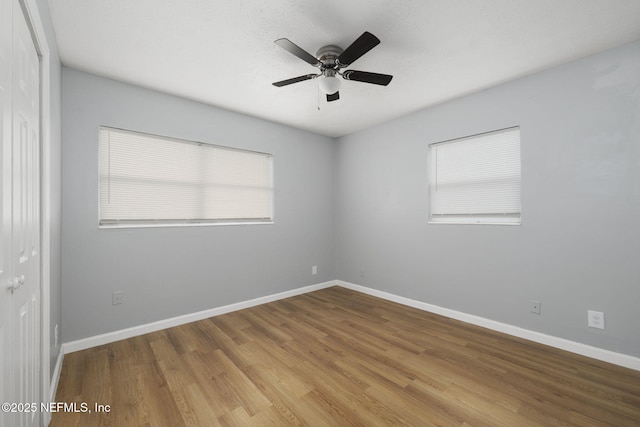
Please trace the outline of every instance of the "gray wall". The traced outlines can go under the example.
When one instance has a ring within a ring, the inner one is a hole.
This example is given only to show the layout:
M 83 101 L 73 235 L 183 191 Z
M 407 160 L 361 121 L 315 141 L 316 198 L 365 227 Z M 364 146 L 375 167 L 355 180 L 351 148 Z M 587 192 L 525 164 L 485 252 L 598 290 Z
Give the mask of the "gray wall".
M 640 43 L 635 43 L 428 109 L 340 139 L 337 148 L 336 234 L 338 279 L 563 338 L 640 357 L 640 107 Z M 521 126 L 522 178 L 522 226 L 435 225 L 427 223 L 427 144 L 515 125 Z M 606 330 L 587 329 L 587 308 L 605 312 Z M 542 301 L 542 315 L 529 314 L 529 299 Z M 439 82 L 417 82 L 428 86 Z
M 63 337 L 66 342 L 326 281 L 334 278 L 333 199 L 335 142 L 331 139 L 70 69 L 63 67 L 63 201 Z M 275 156 L 275 225 L 217 226 L 132 229 L 98 229 L 98 125 L 104 125 L 271 153 Z M 115 306 L 111 304 L 114 290 L 124 290 L 124 304 Z M 318 265 L 318 275 L 311 276 L 311 265 Z
M 42 301 L 50 304 L 50 372 L 52 376 L 62 341 L 60 336 L 56 347 L 54 330 L 57 325 L 62 325 L 61 297 L 61 65 L 47 1 L 43 0 L 37 0 L 37 6 L 45 32 L 50 53 L 50 81 L 51 85 L 50 102 L 51 119 L 50 124 L 51 177 L 47 177 L 43 179 L 50 179 L 51 191 L 51 243 L 50 276 L 50 301 Z

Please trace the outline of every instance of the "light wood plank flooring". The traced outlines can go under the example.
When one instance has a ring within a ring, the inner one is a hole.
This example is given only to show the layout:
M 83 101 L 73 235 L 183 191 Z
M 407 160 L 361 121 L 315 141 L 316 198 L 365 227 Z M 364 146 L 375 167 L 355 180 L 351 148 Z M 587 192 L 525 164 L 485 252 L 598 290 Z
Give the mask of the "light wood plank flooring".
M 55 413 L 50 426 L 277 426 L 298 425 L 321 426 L 430 426 L 640 426 L 640 373 L 463 323 L 345 289 L 335 287 L 66 355 L 56 398 L 60 402 L 86 402 L 93 411 L 95 403 L 111 406 L 109 413 Z

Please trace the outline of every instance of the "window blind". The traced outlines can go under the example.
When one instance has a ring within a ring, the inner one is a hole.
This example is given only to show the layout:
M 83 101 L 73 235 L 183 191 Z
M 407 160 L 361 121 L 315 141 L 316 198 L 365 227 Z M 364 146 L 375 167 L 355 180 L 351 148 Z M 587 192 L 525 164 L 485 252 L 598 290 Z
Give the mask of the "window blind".
M 242 150 L 105 127 L 99 129 L 100 161 L 100 225 L 199 223 L 268 222 L 272 221 L 273 199 L 272 170 L 272 155 Z
M 520 129 L 516 127 L 429 145 L 430 171 L 430 222 L 487 223 L 520 223 L 521 202 L 520 197 L 521 174 L 520 169 Z

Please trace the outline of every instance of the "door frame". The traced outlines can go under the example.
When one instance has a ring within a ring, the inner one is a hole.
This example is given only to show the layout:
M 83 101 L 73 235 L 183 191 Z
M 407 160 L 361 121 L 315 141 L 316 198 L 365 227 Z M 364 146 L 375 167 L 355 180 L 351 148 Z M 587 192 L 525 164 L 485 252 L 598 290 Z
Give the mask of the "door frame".
M 51 390 L 50 365 L 50 304 L 51 260 L 51 187 L 52 176 L 51 151 L 51 108 L 50 55 L 49 47 L 36 0 L 18 0 L 23 10 L 27 24 L 30 28 L 40 63 L 39 71 L 40 77 L 40 208 L 40 230 L 41 258 L 40 267 L 41 271 L 40 292 L 40 315 L 41 323 L 40 334 L 41 353 L 40 367 L 41 381 L 40 400 L 44 402 L 53 401 L 55 390 Z M 46 413 L 41 413 L 41 422 L 45 427 L 49 422 L 52 414 Z

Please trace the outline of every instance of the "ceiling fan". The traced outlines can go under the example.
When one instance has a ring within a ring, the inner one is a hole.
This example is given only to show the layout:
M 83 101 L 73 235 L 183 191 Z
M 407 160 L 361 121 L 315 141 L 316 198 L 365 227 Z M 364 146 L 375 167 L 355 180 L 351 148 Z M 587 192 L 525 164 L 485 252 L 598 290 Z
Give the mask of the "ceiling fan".
M 338 46 L 334 45 L 324 46 L 317 50 L 315 57 L 286 38 L 277 39 L 274 43 L 284 49 L 313 66 L 319 68 L 320 74 L 308 74 L 272 83 L 275 86 L 280 87 L 311 79 L 320 78 L 319 87 L 325 94 L 328 102 L 339 100 L 339 90 L 341 82 L 337 77 L 341 75 L 342 79 L 387 86 L 392 79 L 392 75 L 352 70 L 340 70 L 347 67 L 381 42 L 375 35 L 365 31 L 361 36 L 356 39 L 351 45 L 344 50 Z

